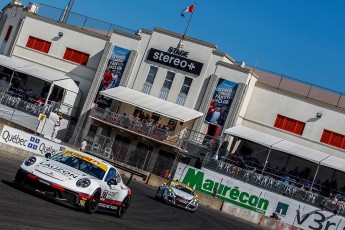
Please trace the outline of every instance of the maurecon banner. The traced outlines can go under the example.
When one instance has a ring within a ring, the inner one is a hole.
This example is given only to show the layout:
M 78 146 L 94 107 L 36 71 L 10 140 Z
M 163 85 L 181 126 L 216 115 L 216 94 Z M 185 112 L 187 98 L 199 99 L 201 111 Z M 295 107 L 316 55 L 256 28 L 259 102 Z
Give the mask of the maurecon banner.
M 225 122 L 228 115 L 229 111 L 231 105 L 237 89 L 238 85 L 239 84 L 228 80 L 227 80 L 220 78 L 218 82 L 217 86 L 215 90 L 208 109 L 205 120 L 210 123 L 221 126 L 223 126 Z
M 314 206 L 290 198 L 241 181 L 205 168 L 197 169 L 187 165 L 179 163 L 173 179 L 178 180 L 197 191 L 205 193 L 209 195 L 216 195 L 217 198 L 251 211 L 270 216 L 275 212 L 277 213 L 282 222 L 305 229 L 327 229 L 329 230 L 334 229 L 345 230 L 345 219 L 343 216 L 337 215 L 321 209 L 318 205 Z M 225 202 L 223 207 L 228 206 Z
M 36 154 L 45 155 L 46 153 L 50 153 L 54 155 L 56 152 L 61 151 L 68 148 L 65 146 L 59 144 L 43 138 L 25 132 L 5 125 L 3 129 L 1 134 L 0 141 L 2 143 L 22 149 L 26 151 L 29 151 Z

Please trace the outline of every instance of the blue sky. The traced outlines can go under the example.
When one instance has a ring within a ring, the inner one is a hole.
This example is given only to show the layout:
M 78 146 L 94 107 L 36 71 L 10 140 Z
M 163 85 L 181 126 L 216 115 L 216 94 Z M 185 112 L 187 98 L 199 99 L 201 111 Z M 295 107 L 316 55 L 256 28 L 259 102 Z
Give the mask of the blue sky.
M 258 57 L 258 67 L 278 73 L 343 93 L 345 93 L 345 74 L 343 70 L 345 66 L 345 1 L 341 0 L 326 1 L 322 0 L 243 0 L 239 1 L 231 0 L 199 0 L 187 35 L 199 39 L 218 45 L 218 50 L 225 52 L 238 61 L 243 61 L 250 65 L 254 65 Z M 155 26 L 183 34 L 188 21 L 189 15 L 184 18 L 179 15 L 186 6 L 192 5 L 195 1 L 177 0 L 129 0 L 125 1 L 105 0 L 75 0 L 72 11 L 135 30 L 142 28 L 151 29 Z M 68 0 L 40 0 L 42 3 L 60 8 L 64 8 L 68 4 Z M 0 4 L 1 9 L 10 1 L 2 0 Z M 28 0 L 22 1 L 27 6 Z M 39 3 L 34 0 L 29 1 Z

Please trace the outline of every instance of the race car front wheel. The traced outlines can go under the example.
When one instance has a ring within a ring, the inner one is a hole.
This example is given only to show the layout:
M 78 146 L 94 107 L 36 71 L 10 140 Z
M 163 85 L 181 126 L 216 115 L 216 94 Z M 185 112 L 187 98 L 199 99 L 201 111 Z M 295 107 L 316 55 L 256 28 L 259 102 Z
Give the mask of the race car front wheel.
M 120 218 L 124 215 L 128 208 L 130 204 L 131 198 L 130 196 L 129 196 L 125 198 L 121 204 L 123 204 L 119 207 L 118 208 L 118 209 L 115 215 Z
M 99 189 L 97 189 L 91 197 L 90 200 L 88 200 L 85 206 L 85 210 L 86 212 L 91 214 L 92 213 L 96 211 L 94 210 L 96 210 L 100 200 L 100 195 L 101 193 Z

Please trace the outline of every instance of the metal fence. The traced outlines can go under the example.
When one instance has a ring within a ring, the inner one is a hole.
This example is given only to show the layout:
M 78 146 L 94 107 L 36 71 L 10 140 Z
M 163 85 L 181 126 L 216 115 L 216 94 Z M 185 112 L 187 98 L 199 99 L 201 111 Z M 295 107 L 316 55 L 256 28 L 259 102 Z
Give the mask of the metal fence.
M 103 34 L 107 36 L 110 36 L 113 30 L 118 30 L 123 31 L 127 33 L 134 34 L 136 33 L 136 31 L 117 25 L 96 19 L 83 15 L 72 12 L 67 12 L 66 10 L 47 5 L 41 3 L 37 15 L 57 21 L 60 21 L 65 23 L 71 25 Z M 65 21 L 62 19 L 65 17 Z
M 113 112 L 96 107 L 91 110 L 90 116 L 97 119 L 107 122 L 107 123 L 115 125 L 124 129 L 130 130 L 146 137 L 149 137 L 156 140 L 161 141 L 167 144 L 182 148 L 185 148 L 185 144 L 184 139 L 185 141 L 186 132 L 182 132 L 182 131 L 178 133 L 167 130 L 160 126 L 153 123 L 153 120 L 149 123 L 140 121 L 138 118 L 130 115 L 124 115 Z
M 88 144 L 86 150 L 92 153 L 96 153 L 102 155 L 110 160 L 112 160 L 124 163 L 139 169 L 147 171 L 156 175 L 164 177 L 167 172 L 168 171 L 169 174 L 174 163 L 174 158 L 167 157 L 159 155 L 157 158 L 153 157 L 153 153 L 151 149 L 141 148 L 132 144 L 117 140 L 115 142 L 114 138 L 108 137 L 102 135 L 96 134 L 96 137 L 87 137 L 86 139 Z
M 302 188 L 295 181 L 287 179 L 281 178 L 276 178 L 269 175 L 265 173 L 259 173 L 252 170 L 248 169 L 241 168 L 229 162 L 226 162 L 222 160 L 216 160 L 209 157 L 205 157 L 202 166 L 209 169 L 219 172 L 227 176 L 229 176 L 251 184 L 257 187 L 261 187 L 294 199 L 300 200 L 315 206 L 320 206 L 326 209 L 340 214 L 345 216 L 345 198 L 339 195 L 335 195 L 331 198 L 328 198 L 316 193 L 312 189 L 308 190 L 307 188 Z

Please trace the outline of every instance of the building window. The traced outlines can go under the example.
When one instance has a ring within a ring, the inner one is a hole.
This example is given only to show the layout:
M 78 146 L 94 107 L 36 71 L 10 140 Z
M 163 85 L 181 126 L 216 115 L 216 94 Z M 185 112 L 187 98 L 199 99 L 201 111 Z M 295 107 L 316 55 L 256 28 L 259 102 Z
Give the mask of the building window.
M 148 94 L 150 93 L 153 83 L 157 73 L 158 69 L 157 67 L 151 66 L 150 69 L 149 73 L 142 89 L 142 92 Z
M 160 92 L 159 98 L 164 99 L 162 100 L 166 100 L 168 96 L 171 86 L 175 76 L 175 73 L 168 71 L 162 88 Z
M 274 127 L 290 132 L 295 134 L 302 135 L 305 125 L 305 123 L 297 120 L 286 117 L 278 114 L 274 124 Z
M 345 135 L 344 135 L 330 131 L 325 129 L 321 137 L 320 142 L 331 145 L 335 147 L 345 149 Z
M 30 36 L 27 42 L 26 47 L 30 48 L 46 53 L 48 53 L 51 45 L 51 42 L 47 41 L 37 38 Z
M 180 105 L 184 105 L 188 94 L 189 92 L 189 90 L 193 80 L 192 78 L 185 77 L 183 84 L 181 88 L 181 90 L 177 98 L 177 99 L 176 103 Z
M 66 50 L 63 59 L 71 61 L 82 65 L 86 65 L 88 61 L 90 55 L 86 53 L 69 48 L 66 48 Z
M 6 43 L 8 41 L 11 34 L 11 32 L 13 28 L 13 26 L 9 26 L 5 37 L 4 40 Z

